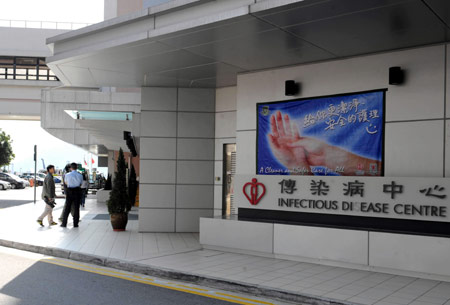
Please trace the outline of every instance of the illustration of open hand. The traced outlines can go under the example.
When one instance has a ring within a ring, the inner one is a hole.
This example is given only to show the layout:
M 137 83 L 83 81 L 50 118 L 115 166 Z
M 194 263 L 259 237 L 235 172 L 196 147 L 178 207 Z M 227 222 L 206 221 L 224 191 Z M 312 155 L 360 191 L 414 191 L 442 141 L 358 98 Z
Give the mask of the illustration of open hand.
M 341 174 L 346 175 L 354 175 L 359 168 L 368 168 L 369 164 L 377 164 L 377 169 L 381 165 L 380 161 L 370 159 L 362 157 L 340 148 L 326 143 L 320 140 L 309 137 L 301 137 L 297 124 L 292 124 L 289 115 L 283 115 L 278 110 L 276 114 L 271 116 L 271 126 L 272 134 L 269 134 L 269 141 L 272 151 L 277 159 L 285 166 L 292 171 L 299 168 L 305 168 L 309 171 L 311 166 L 324 166 L 334 171 L 338 167 L 344 170 Z
M 305 168 L 309 171 L 309 166 L 306 157 L 305 149 L 300 145 L 296 145 L 301 139 L 298 128 L 295 124 L 292 126 L 289 115 L 284 115 L 284 120 L 280 111 L 276 111 L 278 112 L 270 117 L 271 125 L 271 129 L 272 133 L 268 135 L 269 141 L 272 151 L 277 159 L 286 167 L 291 170 L 295 168 Z

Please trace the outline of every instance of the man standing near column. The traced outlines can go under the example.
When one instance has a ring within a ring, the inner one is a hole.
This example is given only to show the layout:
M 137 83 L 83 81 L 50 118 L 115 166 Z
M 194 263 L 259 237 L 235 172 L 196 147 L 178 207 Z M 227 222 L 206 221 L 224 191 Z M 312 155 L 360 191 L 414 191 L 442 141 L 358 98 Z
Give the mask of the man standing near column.
M 76 163 L 71 163 L 71 172 L 65 175 L 65 183 L 67 187 L 66 202 L 64 209 L 62 222 L 61 227 L 66 227 L 67 225 L 68 217 L 71 211 L 72 207 L 74 211 L 73 216 L 73 221 L 74 227 L 78 227 L 79 220 L 80 216 L 81 189 L 81 185 L 83 180 L 83 178 L 81 174 L 76 171 L 78 167 Z

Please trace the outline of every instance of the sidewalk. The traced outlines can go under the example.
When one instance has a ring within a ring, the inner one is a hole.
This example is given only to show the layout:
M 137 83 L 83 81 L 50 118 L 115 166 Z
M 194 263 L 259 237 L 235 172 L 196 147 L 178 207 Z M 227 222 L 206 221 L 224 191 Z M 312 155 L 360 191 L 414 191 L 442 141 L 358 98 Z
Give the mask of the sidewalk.
M 131 211 L 130 220 L 126 232 L 113 232 L 108 217 L 107 210 L 104 204 L 98 204 L 93 197 L 86 201 L 86 208 L 81 211 L 82 221 L 78 229 L 73 229 L 70 221 L 68 228 L 52 227 L 38 227 L 36 219 L 43 209 L 43 202 L 24 204 L 0 210 L 0 245 L 15 247 L 35 251 L 54 251 L 45 253 L 111 266 L 126 270 L 179 279 L 194 282 L 201 282 L 207 285 L 268 296 L 304 303 L 326 304 L 330 303 L 392 305 L 450 305 L 450 283 L 374 272 L 335 267 L 316 264 L 201 249 L 196 233 L 138 233 L 137 228 L 137 211 Z M 58 219 L 64 200 L 58 200 L 58 204 L 53 216 Z

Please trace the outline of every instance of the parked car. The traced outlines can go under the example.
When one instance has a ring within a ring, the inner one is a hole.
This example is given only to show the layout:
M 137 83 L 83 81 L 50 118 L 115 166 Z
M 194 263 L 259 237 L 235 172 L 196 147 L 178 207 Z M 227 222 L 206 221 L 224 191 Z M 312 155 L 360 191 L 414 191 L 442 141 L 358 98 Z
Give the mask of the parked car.
M 26 174 L 23 174 L 19 176 L 21 178 L 27 181 L 28 181 L 28 182 L 31 186 L 31 182 L 34 181 L 34 177 L 32 177 Z
M 38 185 L 39 186 L 43 186 L 44 182 L 44 179 L 38 176 L 36 178 Z
M 17 176 L 24 181 L 25 187 L 29 187 L 30 186 L 30 182 L 28 178 L 27 179 L 26 175 L 22 174 L 22 175 Z
M 30 183 L 28 179 L 21 178 L 25 185 L 25 187 L 29 187 L 30 185 Z
M 54 176 L 56 177 L 54 177 L 54 182 L 57 183 L 61 183 L 62 181 L 63 180 L 59 177 Z
M 44 181 L 45 175 L 46 174 L 38 173 L 36 175 L 37 186 L 42 186 Z M 22 175 L 22 176 L 29 181 L 32 180 L 34 180 L 34 173 L 26 173 Z
M 11 184 L 8 182 L 0 180 L 0 190 L 6 190 L 11 189 Z
M 0 173 L 0 180 L 8 182 L 11 184 L 11 188 L 14 189 L 22 189 L 26 187 L 26 185 L 24 181 L 19 177 L 15 175 L 7 173 Z
M 104 188 L 105 180 L 102 174 L 94 175 L 90 174 L 89 177 L 89 184 L 88 189 L 93 190 L 98 190 Z

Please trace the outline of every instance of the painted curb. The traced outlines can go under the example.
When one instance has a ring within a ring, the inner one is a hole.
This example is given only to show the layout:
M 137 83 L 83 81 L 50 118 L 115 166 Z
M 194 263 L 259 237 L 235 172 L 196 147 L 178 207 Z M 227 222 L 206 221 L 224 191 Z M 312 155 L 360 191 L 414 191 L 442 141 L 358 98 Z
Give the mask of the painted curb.
M 253 285 L 243 282 L 195 274 L 187 272 L 146 265 L 110 258 L 50 247 L 39 246 L 11 241 L 0 239 L 0 246 L 61 258 L 125 271 L 174 280 L 178 280 L 186 282 L 223 290 L 245 293 L 261 297 L 267 297 L 290 302 L 312 305 L 355 305 L 355 303 L 330 299 L 304 294 L 296 294 L 285 290 L 266 287 L 258 285 Z

